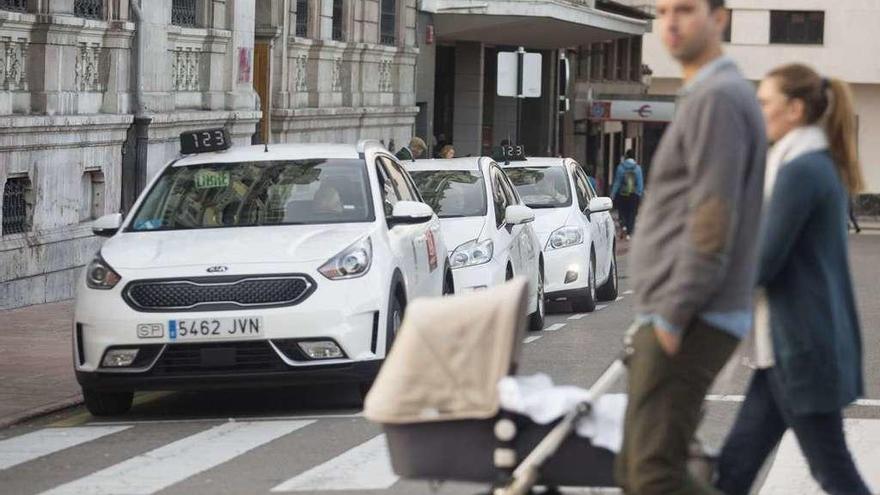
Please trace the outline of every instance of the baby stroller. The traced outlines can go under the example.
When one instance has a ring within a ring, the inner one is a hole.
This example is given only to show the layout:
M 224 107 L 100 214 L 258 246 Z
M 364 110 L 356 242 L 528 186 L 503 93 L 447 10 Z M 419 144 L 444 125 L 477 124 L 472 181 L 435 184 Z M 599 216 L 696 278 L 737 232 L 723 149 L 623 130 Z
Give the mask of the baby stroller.
M 518 279 L 500 287 L 463 296 L 414 301 L 407 309 L 407 317 L 365 403 L 365 417 L 384 426 L 393 468 L 401 478 L 434 481 L 462 481 L 493 484 L 495 495 L 527 494 L 535 486 L 613 487 L 614 454 L 609 450 L 594 446 L 590 439 L 573 434 L 578 422 L 592 413 L 592 406 L 625 373 L 622 361 L 616 361 L 593 386 L 586 400 L 553 423 L 541 425 L 524 416 L 503 410 L 500 406 L 498 383 L 504 376 L 515 375 L 524 336 L 527 283 Z

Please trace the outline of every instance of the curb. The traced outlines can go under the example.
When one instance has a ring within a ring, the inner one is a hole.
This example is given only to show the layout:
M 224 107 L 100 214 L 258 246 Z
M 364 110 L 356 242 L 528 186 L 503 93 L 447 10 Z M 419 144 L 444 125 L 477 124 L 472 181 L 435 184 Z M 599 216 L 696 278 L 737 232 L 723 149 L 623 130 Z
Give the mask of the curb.
M 65 409 L 77 406 L 83 404 L 83 398 L 81 394 L 77 394 L 62 400 L 57 401 L 7 417 L 0 419 L 0 429 L 4 429 L 37 417 L 47 415 Z

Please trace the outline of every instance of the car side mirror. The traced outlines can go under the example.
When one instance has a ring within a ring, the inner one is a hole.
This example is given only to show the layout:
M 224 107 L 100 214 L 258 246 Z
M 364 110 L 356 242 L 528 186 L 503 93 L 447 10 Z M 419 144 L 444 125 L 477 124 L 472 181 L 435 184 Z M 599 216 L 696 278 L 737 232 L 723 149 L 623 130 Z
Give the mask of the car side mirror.
M 411 201 L 399 201 L 394 207 L 391 214 L 386 220 L 390 227 L 398 225 L 413 225 L 425 223 L 431 220 L 434 216 L 434 212 L 430 206 L 424 203 Z
M 597 213 L 609 211 L 613 208 L 613 202 L 611 198 L 607 197 L 598 197 L 592 199 L 589 204 L 589 213 Z
M 116 234 L 122 225 L 123 217 L 121 213 L 115 213 L 100 217 L 93 223 L 92 230 L 95 235 L 102 237 L 111 237 Z
M 509 205 L 505 211 L 505 223 L 509 225 L 520 225 L 534 222 L 535 218 L 534 210 L 523 205 Z

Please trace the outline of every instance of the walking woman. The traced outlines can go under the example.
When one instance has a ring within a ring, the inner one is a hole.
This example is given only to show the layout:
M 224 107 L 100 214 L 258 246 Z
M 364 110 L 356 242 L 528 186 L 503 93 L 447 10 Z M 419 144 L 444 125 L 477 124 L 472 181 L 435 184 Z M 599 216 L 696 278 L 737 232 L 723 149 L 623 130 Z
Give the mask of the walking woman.
M 754 340 L 756 370 L 741 410 L 721 454 L 717 487 L 728 495 L 748 494 L 763 464 L 788 429 L 792 429 L 809 464 L 812 475 L 828 494 L 870 495 L 846 445 L 841 411 L 863 394 L 862 345 L 847 252 L 847 222 L 849 198 L 863 189 L 863 179 L 857 159 L 852 99 L 849 87 L 843 81 L 825 79 L 804 65 L 788 65 L 772 71 L 760 84 L 759 95 L 770 141 L 775 143 L 768 156 L 766 179 L 769 196 L 762 233 L 758 284 L 766 296 L 767 311 L 757 310 Z

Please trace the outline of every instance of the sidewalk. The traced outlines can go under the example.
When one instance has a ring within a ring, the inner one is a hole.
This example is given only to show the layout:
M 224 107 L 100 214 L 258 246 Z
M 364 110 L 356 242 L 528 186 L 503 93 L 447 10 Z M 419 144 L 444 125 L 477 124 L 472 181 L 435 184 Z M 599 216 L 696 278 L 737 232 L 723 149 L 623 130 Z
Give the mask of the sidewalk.
M 0 428 L 40 415 L 80 403 L 82 399 L 73 371 L 71 340 L 71 329 L 73 314 L 73 301 L 66 301 L 10 310 L 0 311 L 0 385 Z

